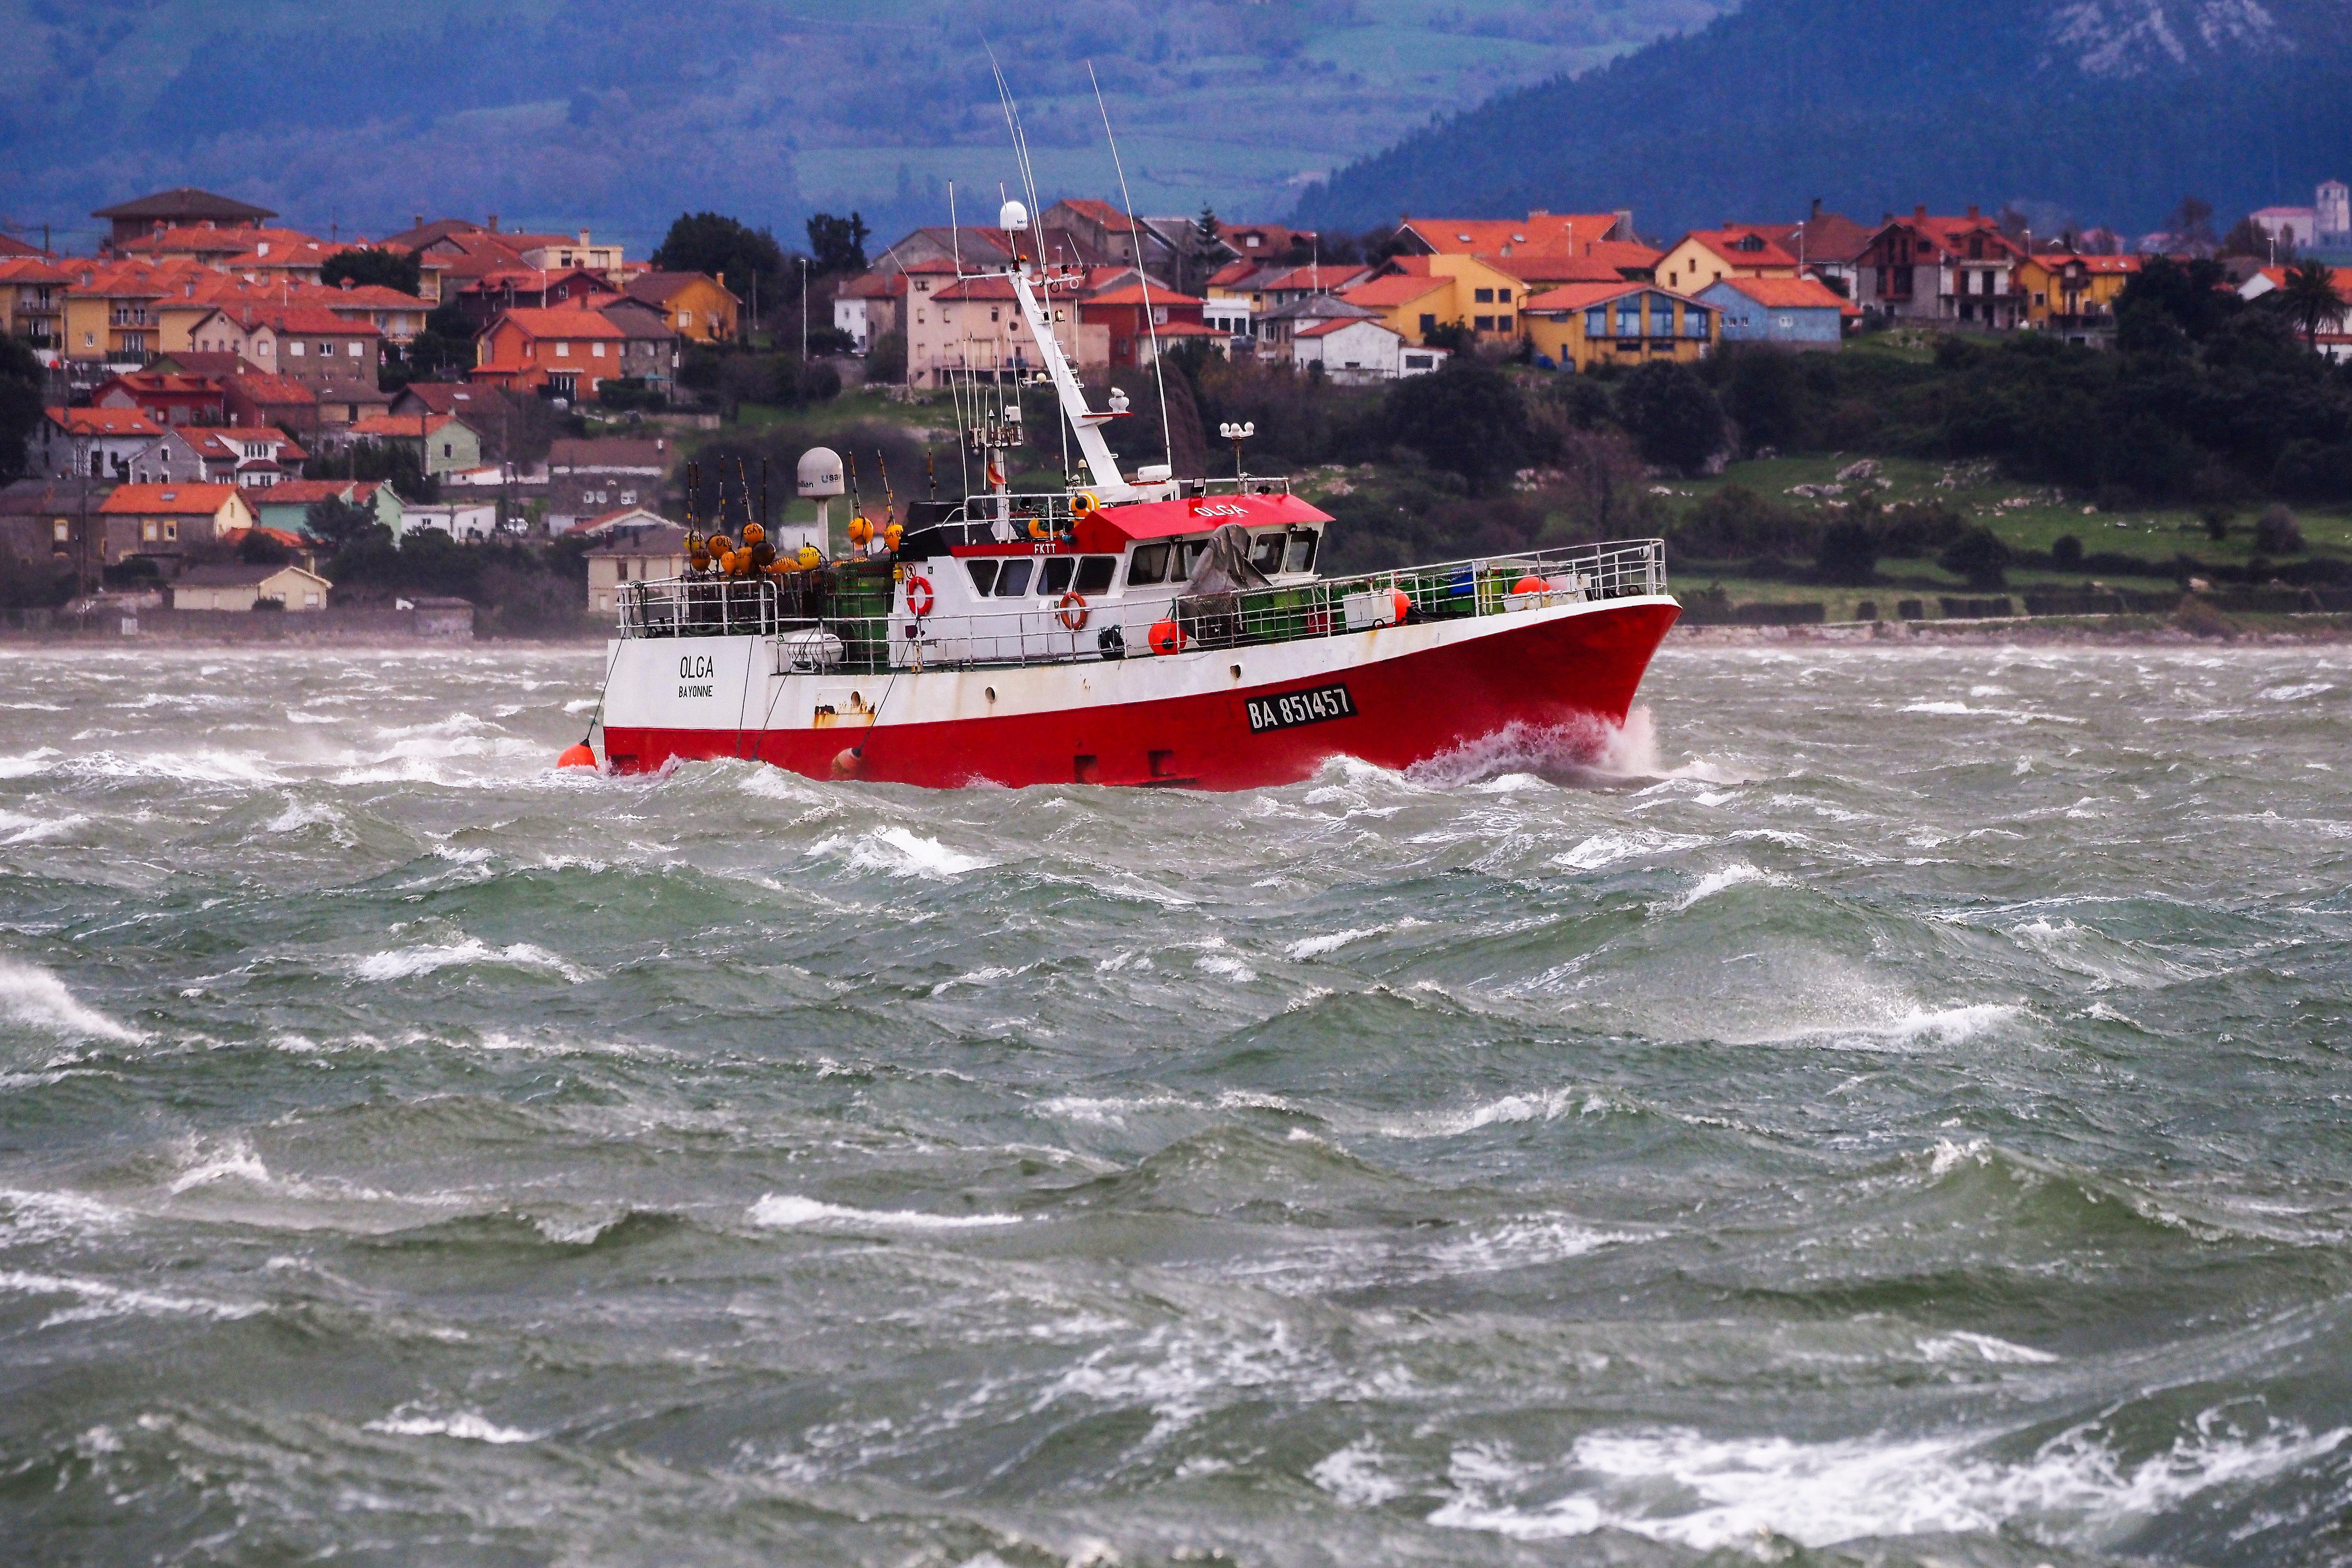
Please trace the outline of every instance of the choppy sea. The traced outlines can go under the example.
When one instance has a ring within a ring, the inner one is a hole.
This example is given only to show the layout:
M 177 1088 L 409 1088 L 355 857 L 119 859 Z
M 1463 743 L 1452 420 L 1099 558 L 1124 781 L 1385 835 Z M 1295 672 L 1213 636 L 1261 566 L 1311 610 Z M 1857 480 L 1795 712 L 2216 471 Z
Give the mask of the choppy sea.
M 1044 1564 L 2319 1563 L 2352 1558 L 2352 653 L 2319 650 L 1669 648 L 1627 732 L 1580 760 L 1496 745 L 1412 776 L 1336 763 L 1306 785 L 1253 795 L 836 786 L 730 763 L 618 782 L 550 771 L 595 699 L 598 649 L 450 652 L 80 650 L 0 655 L 0 1559 L 21 1564 Z

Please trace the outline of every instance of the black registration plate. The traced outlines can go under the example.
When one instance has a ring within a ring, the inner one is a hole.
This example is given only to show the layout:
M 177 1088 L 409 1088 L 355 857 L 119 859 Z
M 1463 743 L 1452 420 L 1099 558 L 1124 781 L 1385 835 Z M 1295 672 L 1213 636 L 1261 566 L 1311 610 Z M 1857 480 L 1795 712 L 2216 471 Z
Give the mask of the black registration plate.
M 1357 710 L 1345 684 L 1336 684 L 1272 696 L 1244 700 L 1252 734 L 1356 716 Z

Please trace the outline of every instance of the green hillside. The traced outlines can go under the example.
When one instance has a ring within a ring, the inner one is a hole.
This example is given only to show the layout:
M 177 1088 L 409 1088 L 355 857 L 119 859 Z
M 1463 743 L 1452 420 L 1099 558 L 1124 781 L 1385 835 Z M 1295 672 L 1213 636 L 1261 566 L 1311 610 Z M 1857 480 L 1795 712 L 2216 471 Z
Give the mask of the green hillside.
M 1 0 L 0 220 L 90 233 L 89 209 L 155 187 L 189 182 L 268 204 L 304 226 L 380 235 L 422 213 L 495 211 L 518 225 L 592 221 L 650 240 L 681 207 L 718 206 L 787 230 L 809 209 L 861 207 L 879 228 L 945 216 L 948 181 L 985 211 L 1014 172 L 982 37 L 992 38 L 1024 114 L 1041 182 L 1054 193 L 1116 194 L 1086 67 L 1091 61 L 1108 98 L 1136 199 L 1146 210 L 1278 216 L 1314 178 L 1494 93 L 1602 62 L 1665 31 L 1705 24 L 1717 0 L 1640 0 L 1567 12 L 1509 0 L 1300 0 L 1012 5 L 877 0 L 852 8 L 809 0 L 713 0 L 687 11 L 614 0 L 415 0 L 397 8 L 345 0 Z

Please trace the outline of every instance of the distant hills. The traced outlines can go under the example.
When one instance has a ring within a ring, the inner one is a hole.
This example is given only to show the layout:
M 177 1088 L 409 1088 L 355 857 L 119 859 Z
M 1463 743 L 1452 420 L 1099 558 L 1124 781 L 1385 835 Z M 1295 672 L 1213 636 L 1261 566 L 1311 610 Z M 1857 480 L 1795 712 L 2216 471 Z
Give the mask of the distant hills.
M 2352 176 L 2352 10 L 2338 0 L 2015 0 L 1894 4 L 1845 0 L 1756 0 L 1699 31 L 1662 40 L 1599 68 L 1513 90 L 1414 133 L 1304 193 L 1297 221 L 1355 228 L 1394 220 L 1401 212 L 1471 216 L 1633 207 L 1638 227 L 1655 236 L 1724 221 L 1796 217 L 1813 196 L 1864 221 L 1923 202 L 1939 210 L 2016 202 L 2042 214 L 2136 232 L 2156 226 L 2185 194 L 2210 200 L 2221 221 L 2272 203 L 2307 205 L 2318 180 Z
M 157 188 L 193 184 L 270 206 L 299 227 L 381 236 L 423 215 L 500 213 L 510 226 L 598 225 L 642 250 L 677 211 L 715 207 L 793 239 L 809 210 L 861 208 L 879 236 L 947 217 L 946 183 L 956 181 L 965 213 L 992 212 L 1014 169 L 982 39 L 991 39 L 1023 110 L 1045 195 L 1117 195 L 1087 68 L 1090 61 L 1111 107 L 1135 201 L 1147 211 L 1278 216 L 1307 182 L 1454 107 L 1612 58 L 1670 30 L 1704 26 L 1727 0 L 1621 0 L 1577 8 L 1512 0 L 698 0 L 689 7 L 606 0 L 0 0 L 0 223 L 88 247 L 92 208 Z

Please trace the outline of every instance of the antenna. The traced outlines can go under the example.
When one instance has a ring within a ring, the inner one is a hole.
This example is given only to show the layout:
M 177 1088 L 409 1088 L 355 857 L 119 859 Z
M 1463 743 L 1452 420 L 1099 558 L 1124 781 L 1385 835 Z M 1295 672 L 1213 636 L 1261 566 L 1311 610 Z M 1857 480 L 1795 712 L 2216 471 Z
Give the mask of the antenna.
M 1137 220 L 1099 84 L 1089 58 L 1087 68 L 1120 185 L 1123 205 L 1127 208 L 1134 262 L 1142 290 L 1145 321 L 1152 350 L 1154 374 L 1162 414 L 1164 458 L 1172 472 L 1172 434 L 1165 390 L 1164 371 L 1156 332 L 1156 324 L 1150 302 L 1149 275 L 1144 267 Z
M 1017 109 L 989 40 L 983 36 L 982 42 L 991 62 L 992 71 L 1000 94 L 1021 175 L 1021 181 L 1033 217 L 1042 211 L 1025 134 Z M 1040 265 L 1045 265 L 1041 244 Z
M 960 281 L 963 276 L 961 266 L 960 245 L 960 231 L 957 219 L 953 181 L 947 183 L 950 211 L 951 251 L 957 276 Z

